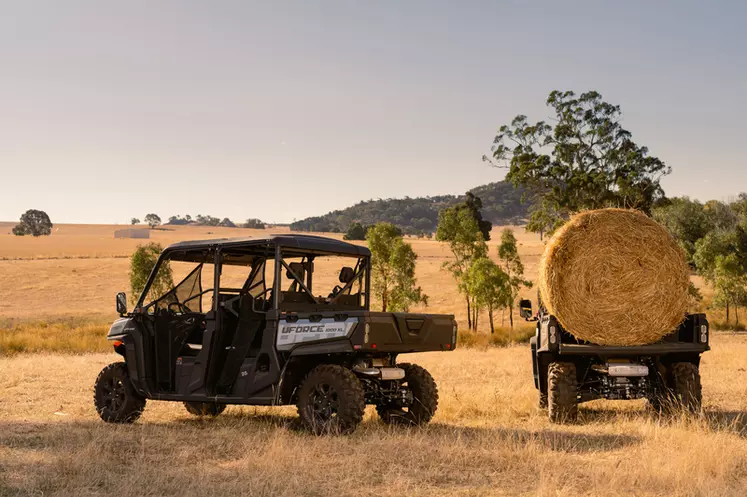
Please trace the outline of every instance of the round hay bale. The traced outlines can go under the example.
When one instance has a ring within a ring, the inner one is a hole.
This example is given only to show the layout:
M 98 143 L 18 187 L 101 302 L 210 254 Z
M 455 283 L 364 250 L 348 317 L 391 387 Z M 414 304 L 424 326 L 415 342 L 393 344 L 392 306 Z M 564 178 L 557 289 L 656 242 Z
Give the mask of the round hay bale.
M 583 212 L 576 215 L 557 231 L 548 244 L 540 262 L 539 286 L 544 305 L 559 321 L 565 330 L 580 339 L 602 345 L 637 345 L 653 343 L 675 330 L 686 316 L 689 282 L 689 269 L 683 252 L 663 226 L 638 211 L 619 209 L 603 209 Z

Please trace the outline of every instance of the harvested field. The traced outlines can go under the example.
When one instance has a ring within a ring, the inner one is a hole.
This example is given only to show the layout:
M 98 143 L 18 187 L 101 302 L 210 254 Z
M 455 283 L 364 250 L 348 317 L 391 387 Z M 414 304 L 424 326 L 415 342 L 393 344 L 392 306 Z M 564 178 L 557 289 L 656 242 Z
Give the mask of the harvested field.
M 424 354 L 411 359 L 431 370 L 440 387 L 441 406 L 432 424 L 424 429 L 400 429 L 383 425 L 370 407 L 359 430 L 348 437 L 314 437 L 296 429 L 294 408 L 231 407 L 216 419 L 199 420 L 189 416 L 180 404 L 149 401 L 142 418 L 132 426 L 111 426 L 99 421 L 93 408 L 91 388 L 99 369 L 118 358 L 112 354 L 78 355 L 24 355 L 0 361 L 0 495 L 117 495 L 121 496 L 166 495 L 366 496 L 501 495 L 705 495 L 746 495 L 747 483 L 747 372 L 743 366 L 747 343 L 745 336 L 716 334 L 713 351 L 703 356 L 704 416 L 693 419 L 661 419 L 647 411 L 643 402 L 596 402 L 582 405 L 580 425 L 554 426 L 535 408 L 536 394 L 532 385 L 529 355 L 525 346 Z
M 648 412 L 643 402 L 598 402 L 582 405 L 579 425 L 555 426 L 535 408 L 537 397 L 531 379 L 531 363 L 527 345 L 488 348 L 487 321 L 483 316 L 480 335 L 462 335 L 475 346 L 450 353 L 423 354 L 409 359 L 430 369 L 440 387 L 440 408 L 432 424 L 422 430 L 384 427 L 370 407 L 359 430 L 349 437 L 314 437 L 297 430 L 294 408 L 231 407 L 217 419 L 196 420 L 178 404 L 150 401 L 142 418 L 133 426 L 114 426 L 101 423 L 92 406 L 92 384 L 100 369 L 119 357 L 111 353 L 70 354 L 82 350 L 109 350 L 100 335 L 114 316 L 114 293 L 128 289 L 127 257 L 139 240 L 114 240 L 114 227 L 60 225 L 51 237 L 35 239 L 0 235 L 0 346 L 15 355 L 0 358 L 0 495 L 92 496 L 97 495 L 256 495 L 279 496 L 416 495 L 745 495 L 747 489 L 747 372 L 744 366 L 747 338 L 741 334 L 717 333 L 713 335 L 714 350 L 704 355 L 702 366 L 705 415 L 694 419 L 660 418 Z M 418 256 L 417 278 L 430 298 L 429 312 L 455 313 L 464 330 L 466 317 L 452 277 L 440 267 L 448 258 L 448 249 L 436 241 L 411 239 Z M 151 240 L 165 244 L 184 239 L 247 235 L 248 229 L 177 227 L 173 231 L 155 232 Z M 528 277 L 534 277 L 543 246 L 538 237 L 516 229 Z M 496 257 L 495 242 L 491 242 L 491 257 Z M 54 349 L 55 353 L 24 353 Z M 523 294 L 534 298 L 535 289 Z

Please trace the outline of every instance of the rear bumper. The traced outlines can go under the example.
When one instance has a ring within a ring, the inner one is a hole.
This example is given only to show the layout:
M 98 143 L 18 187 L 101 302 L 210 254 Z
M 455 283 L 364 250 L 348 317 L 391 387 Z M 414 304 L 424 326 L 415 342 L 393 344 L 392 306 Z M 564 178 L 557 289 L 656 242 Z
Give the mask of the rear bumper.
M 556 354 L 561 356 L 588 355 L 621 356 L 640 356 L 661 355 L 679 353 L 702 353 L 710 350 L 709 344 L 683 343 L 657 343 L 657 344 L 634 346 L 612 346 L 569 344 L 561 344 Z

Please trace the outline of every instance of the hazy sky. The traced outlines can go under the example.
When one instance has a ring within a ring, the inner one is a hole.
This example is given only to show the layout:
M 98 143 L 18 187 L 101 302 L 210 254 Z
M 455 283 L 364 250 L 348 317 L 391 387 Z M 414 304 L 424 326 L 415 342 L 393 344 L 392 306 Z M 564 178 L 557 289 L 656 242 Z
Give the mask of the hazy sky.
M 46 209 L 54 222 L 124 222 L 154 211 L 164 219 L 173 214 L 209 214 L 239 221 L 249 217 L 283 223 L 345 207 L 361 199 L 457 193 L 503 177 L 505 171 L 488 168 L 479 158 L 488 151 L 497 128 L 522 112 L 534 120 L 550 116 L 544 100 L 552 89 L 599 90 L 609 102 L 622 105 L 625 128 L 675 170 L 663 183 L 667 194 L 723 199 L 747 189 L 747 162 L 743 157 L 747 128 L 747 2 L 466 1 L 160 1 L 0 0 L 0 220 L 15 220 L 28 208 Z

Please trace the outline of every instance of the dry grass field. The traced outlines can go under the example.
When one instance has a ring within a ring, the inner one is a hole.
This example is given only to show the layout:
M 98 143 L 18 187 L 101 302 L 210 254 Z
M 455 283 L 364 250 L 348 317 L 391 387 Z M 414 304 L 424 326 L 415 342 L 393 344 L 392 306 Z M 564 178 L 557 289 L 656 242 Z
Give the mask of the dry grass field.
M 45 320 L 71 316 L 98 317 L 104 322 L 114 317 L 114 296 L 119 291 L 129 291 L 129 256 L 137 246 L 148 240 L 114 239 L 113 232 L 122 226 L 88 225 L 57 225 L 50 237 L 16 237 L 9 233 L 14 223 L 0 223 L 0 317 L 6 321 Z M 448 247 L 434 240 L 410 239 L 418 257 L 417 273 L 418 283 L 430 297 L 428 312 L 454 313 L 466 329 L 466 313 L 453 279 L 441 266 L 449 257 Z M 197 239 L 263 235 L 287 232 L 287 228 L 276 228 L 265 230 L 252 230 L 237 228 L 174 226 L 165 231 L 157 230 L 152 232 L 151 240 L 166 245 L 179 241 Z M 536 266 L 543 248 L 538 236 L 516 227 L 516 233 L 528 276 L 536 275 Z M 491 257 L 497 257 L 496 241 L 490 241 Z M 326 233 L 321 235 L 342 239 L 342 235 Z M 535 296 L 535 290 L 526 290 L 526 296 Z M 483 318 L 483 329 L 487 331 L 489 323 Z M 414 307 L 413 311 L 427 309 Z
M 132 426 L 108 426 L 98 419 L 92 404 L 92 384 L 99 370 L 119 357 L 107 352 L 87 354 L 47 353 L 0 355 L 0 495 L 122 495 L 224 495 L 309 496 L 563 495 L 747 495 L 747 336 L 716 332 L 712 349 L 702 360 L 704 415 L 694 418 L 660 418 L 648 412 L 643 402 L 595 402 L 583 405 L 578 425 L 552 426 L 537 409 L 527 346 L 459 348 L 456 352 L 423 354 L 407 359 L 429 368 L 440 387 L 440 408 L 431 425 L 422 429 L 400 429 L 383 425 L 370 408 L 359 431 L 348 437 L 315 437 L 297 429 L 294 408 L 231 407 L 219 418 L 199 420 L 188 415 L 180 404 L 150 401 L 142 418 Z M 75 350 L 73 341 L 90 340 L 90 350 L 108 350 L 101 337 L 114 314 L 114 294 L 128 288 L 128 256 L 141 240 L 114 240 L 114 226 L 57 225 L 52 236 L 35 239 L 10 236 L 10 224 L 0 224 L 0 350 L 22 334 L 35 340 L 38 349 Z M 456 313 L 463 330 L 466 326 L 463 302 L 450 275 L 441 268 L 449 249 L 432 240 L 410 240 L 418 254 L 417 279 L 431 299 L 427 312 Z M 220 228 L 176 227 L 171 231 L 154 231 L 152 240 L 164 244 L 187 239 L 265 234 L 261 231 Z M 528 275 L 533 276 L 543 246 L 538 237 L 516 229 Z M 487 320 L 482 317 L 481 333 L 487 333 Z M 495 242 L 491 242 L 491 256 L 496 257 Z
M 100 368 L 118 357 L 112 354 L 76 355 L 21 355 L 0 361 L 0 495 L 115 495 L 122 496 L 161 495 L 343 496 L 530 495 L 651 495 L 712 496 L 747 495 L 747 372 L 744 367 L 747 339 L 719 333 L 714 339 L 714 350 L 703 358 L 705 414 L 701 417 L 660 419 L 646 410 L 643 402 L 596 402 L 584 405 L 578 426 L 552 426 L 535 407 L 536 395 L 530 380 L 530 360 L 525 346 L 424 354 L 411 358 L 431 370 L 440 387 L 440 408 L 431 425 L 423 429 L 402 429 L 383 425 L 370 407 L 359 430 L 347 437 L 315 437 L 296 429 L 294 409 L 233 407 L 217 418 L 200 420 L 189 416 L 180 404 L 150 401 L 140 421 L 130 426 L 109 426 L 98 419 L 92 405 L 91 385 Z

